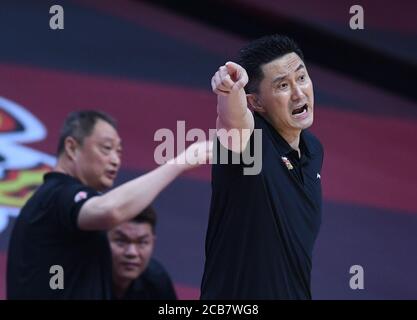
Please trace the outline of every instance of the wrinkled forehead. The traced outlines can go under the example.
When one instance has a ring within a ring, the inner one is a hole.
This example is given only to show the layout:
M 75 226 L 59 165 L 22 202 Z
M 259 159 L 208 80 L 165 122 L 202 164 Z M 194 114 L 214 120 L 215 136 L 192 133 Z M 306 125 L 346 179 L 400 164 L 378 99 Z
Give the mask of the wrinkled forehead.
M 105 121 L 101 120 L 97 120 L 97 121 L 90 136 L 89 137 L 94 140 L 105 141 L 103 140 L 108 140 L 112 142 L 117 144 L 121 144 L 121 139 L 116 129 L 110 124 Z
M 265 78 L 269 78 L 288 75 L 302 69 L 306 69 L 305 63 L 303 61 L 297 54 L 292 52 L 287 54 L 272 61 L 263 65 L 262 64 L 262 68 L 263 74 Z

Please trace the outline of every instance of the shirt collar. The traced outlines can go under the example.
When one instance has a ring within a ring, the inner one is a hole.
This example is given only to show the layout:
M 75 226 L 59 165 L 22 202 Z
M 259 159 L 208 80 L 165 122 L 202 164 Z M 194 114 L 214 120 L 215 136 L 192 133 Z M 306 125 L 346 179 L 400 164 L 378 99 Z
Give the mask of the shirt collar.
M 64 173 L 56 171 L 49 171 L 51 172 L 47 172 L 44 176 L 44 181 L 52 179 L 60 179 L 76 181 L 76 182 L 80 183 L 82 182 L 78 179 L 74 177 Z

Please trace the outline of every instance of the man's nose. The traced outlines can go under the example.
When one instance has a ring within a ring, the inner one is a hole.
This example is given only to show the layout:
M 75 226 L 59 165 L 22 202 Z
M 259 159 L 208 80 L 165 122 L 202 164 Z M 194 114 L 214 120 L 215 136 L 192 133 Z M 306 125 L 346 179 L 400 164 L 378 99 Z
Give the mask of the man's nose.
M 291 94 L 291 98 L 293 101 L 297 101 L 302 99 L 304 96 L 304 94 L 300 86 L 298 85 L 294 85 Z
M 116 152 L 112 152 L 111 158 L 111 162 L 113 166 L 119 167 L 121 163 L 121 159 L 118 153 Z
M 127 247 L 125 253 L 126 255 L 131 257 L 135 257 L 139 255 L 139 251 L 137 247 L 134 243 L 129 243 Z

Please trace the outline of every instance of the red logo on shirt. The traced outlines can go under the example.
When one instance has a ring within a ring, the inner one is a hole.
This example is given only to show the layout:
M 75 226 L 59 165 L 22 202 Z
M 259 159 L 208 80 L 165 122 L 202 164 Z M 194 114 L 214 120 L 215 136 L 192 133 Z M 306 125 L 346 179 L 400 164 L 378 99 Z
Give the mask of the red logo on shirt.
M 286 166 L 288 170 L 292 170 L 293 168 L 292 164 L 291 163 L 288 159 L 289 158 L 283 157 L 281 157 L 282 160 Z
M 76 203 L 82 200 L 87 198 L 87 192 L 83 191 L 81 191 L 77 193 L 74 198 L 74 202 L 76 202 Z

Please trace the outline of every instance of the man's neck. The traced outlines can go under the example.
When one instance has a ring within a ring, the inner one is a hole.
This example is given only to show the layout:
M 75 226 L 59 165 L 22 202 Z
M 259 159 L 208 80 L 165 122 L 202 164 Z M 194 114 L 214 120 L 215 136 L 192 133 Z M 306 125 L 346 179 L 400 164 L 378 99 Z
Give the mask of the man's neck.
M 292 148 L 298 152 L 299 157 L 301 157 L 301 153 L 299 145 L 300 145 L 300 140 L 301 130 L 292 131 L 290 132 L 286 131 L 282 131 L 278 129 L 276 129 L 277 131 L 283 138 Z
M 54 169 L 54 171 L 65 174 L 71 176 L 75 176 L 70 164 L 68 163 L 66 159 L 60 158 L 59 157 L 56 165 Z
M 74 163 L 68 160 L 67 158 L 63 157 L 59 157 L 56 165 L 54 169 L 55 172 L 57 172 L 65 174 L 75 178 L 82 182 L 83 184 L 87 185 L 86 181 L 83 180 L 81 176 L 78 175 Z
M 287 134 L 283 132 L 279 132 L 280 134 L 289 145 L 300 154 L 300 150 L 299 146 L 300 142 L 300 132 L 297 133 L 299 134 Z
M 54 170 L 53 171 L 61 173 L 72 176 L 72 175 L 69 171 L 62 167 L 58 165 L 54 168 Z
M 275 129 L 280 135 L 292 148 L 298 152 L 299 157 L 301 157 L 301 152 L 299 147 L 300 141 L 301 130 L 285 131 L 280 129 L 276 127 L 272 121 L 267 117 L 266 118 L 266 119 Z

